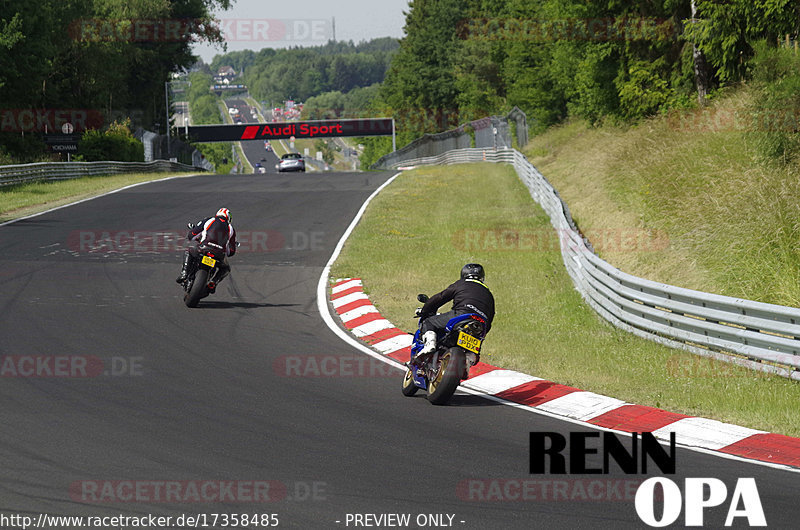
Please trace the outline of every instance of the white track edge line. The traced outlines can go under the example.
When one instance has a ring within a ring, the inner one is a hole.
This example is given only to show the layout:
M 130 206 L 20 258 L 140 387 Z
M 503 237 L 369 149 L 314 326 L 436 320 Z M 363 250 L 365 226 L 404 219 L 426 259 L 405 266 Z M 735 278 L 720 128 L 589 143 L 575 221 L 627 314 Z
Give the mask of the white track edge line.
M 59 206 L 40 212 L 0 223 L 0 228 L 13 223 L 42 215 L 64 208 L 76 205 L 85 202 L 109 195 L 135 187 L 143 185 L 175 179 L 201 176 L 214 174 L 212 173 L 194 173 L 187 175 L 175 175 L 159 179 L 145 181 L 128 185 L 120 188 L 82 199 L 66 204 Z
M 331 314 L 327 299 L 327 289 L 331 267 L 338 257 L 345 243 L 363 215 L 368 205 L 375 196 L 398 177 L 403 172 L 398 172 L 379 187 L 370 195 L 361 207 L 337 244 L 331 256 L 321 274 L 317 289 L 317 304 L 320 315 L 329 329 L 345 342 L 360 351 L 374 358 L 400 369 L 405 369 L 404 364 L 374 351 L 362 342 L 355 339 L 335 322 Z M 632 433 L 607 428 L 582 421 L 555 414 L 526 405 L 512 402 L 484 392 L 474 390 L 462 383 L 457 389 L 471 395 L 481 396 L 505 405 L 573 424 L 602 431 L 612 432 L 630 437 Z M 698 447 L 681 444 L 676 441 L 676 446 L 689 450 L 731 460 L 783 470 L 795 473 L 800 473 L 800 469 L 783 464 L 771 463 Z M 667 445 L 665 441 L 659 440 L 662 445 Z

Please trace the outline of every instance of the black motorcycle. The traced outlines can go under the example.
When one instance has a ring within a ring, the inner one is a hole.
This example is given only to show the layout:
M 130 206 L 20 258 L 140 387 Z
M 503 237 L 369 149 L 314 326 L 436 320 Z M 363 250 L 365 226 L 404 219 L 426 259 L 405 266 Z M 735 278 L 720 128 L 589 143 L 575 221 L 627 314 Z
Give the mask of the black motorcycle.
M 200 300 L 215 292 L 218 276 L 220 272 L 219 263 L 225 259 L 225 251 L 223 247 L 213 242 L 204 242 L 197 247 L 197 257 L 191 260 L 187 273 L 186 279 L 182 284 L 184 291 L 184 302 L 188 308 L 196 308 Z M 190 223 L 189 228 L 194 228 Z

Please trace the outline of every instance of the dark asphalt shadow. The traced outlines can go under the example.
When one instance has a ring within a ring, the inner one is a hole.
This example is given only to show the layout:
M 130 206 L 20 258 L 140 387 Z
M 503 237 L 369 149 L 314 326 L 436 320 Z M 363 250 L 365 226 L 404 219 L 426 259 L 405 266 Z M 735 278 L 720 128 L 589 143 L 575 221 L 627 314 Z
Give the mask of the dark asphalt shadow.
M 7 225 L 3 228 L 19 228 L 35 226 L 49 226 L 63 224 L 63 222 L 55 219 L 43 219 L 38 216 L 27 219 L 21 218 L 15 222 Z M 13 220 L 12 218 L 1 218 L 0 222 L 7 222 Z M 10 191 L 5 189 L 2 191 Z
M 501 405 L 501 403 L 478 395 L 462 394 L 454 394 L 445 406 L 462 407 L 474 407 L 497 406 Z M 412 399 L 419 399 L 426 400 L 427 398 L 423 390 L 412 396 L 409 397 Z
M 240 302 L 214 301 L 209 301 L 207 302 L 201 301 L 198 305 L 196 309 L 219 309 L 240 308 L 251 309 L 258 308 L 281 307 L 296 307 L 302 304 L 278 304 L 262 303 Z

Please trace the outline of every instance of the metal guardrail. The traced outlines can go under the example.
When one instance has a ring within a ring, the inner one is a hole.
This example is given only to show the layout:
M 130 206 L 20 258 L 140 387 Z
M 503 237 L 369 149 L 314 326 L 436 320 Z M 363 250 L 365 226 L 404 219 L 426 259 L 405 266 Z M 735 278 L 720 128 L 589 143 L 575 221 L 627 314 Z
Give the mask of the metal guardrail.
M 89 176 L 108 175 L 136 172 L 168 172 L 191 171 L 202 171 L 203 169 L 179 163 L 162 160 L 157 160 L 150 162 L 50 162 L 14 165 L 0 166 L 0 187 L 15 184 L 33 181 L 71 179 Z
M 406 160 L 398 161 L 388 166 L 387 168 L 403 170 L 425 165 L 449 165 L 463 163 L 474 163 L 484 161 L 514 164 L 514 149 L 502 149 L 496 150 L 488 148 L 463 148 L 461 149 L 456 149 L 437 155 Z
M 545 210 L 558 234 L 563 262 L 577 289 L 589 305 L 608 321 L 622 329 L 669 346 L 682 348 L 697 354 L 800 381 L 800 309 L 701 292 L 651 281 L 622 272 L 597 256 L 577 229 L 567 207 L 551 184 L 523 155 L 514 149 L 490 150 L 470 148 L 449 151 L 440 155 L 399 162 L 392 167 L 406 169 L 424 165 L 443 165 L 482 161 L 512 164 L 533 198 Z
M 435 134 L 425 134 L 403 147 L 384 155 L 372 165 L 370 169 L 382 169 L 415 159 L 432 156 L 452 150 L 459 150 L 472 147 L 489 150 L 498 150 L 512 147 L 512 139 L 511 123 L 517 133 L 517 145 L 526 145 L 528 137 L 528 127 L 526 114 L 516 106 L 506 116 L 490 116 L 464 123 L 460 127 Z

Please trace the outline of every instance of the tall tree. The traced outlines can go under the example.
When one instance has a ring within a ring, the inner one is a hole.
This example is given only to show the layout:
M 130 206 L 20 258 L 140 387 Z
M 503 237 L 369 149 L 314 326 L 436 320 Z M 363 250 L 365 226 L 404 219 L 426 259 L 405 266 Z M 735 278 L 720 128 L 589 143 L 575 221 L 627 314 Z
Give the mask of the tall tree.
M 723 3 L 716 0 L 696 0 L 696 16 L 693 23 L 686 26 L 687 38 L 699 47 L 715 70 L 718 78 L 724 83 L 737 81 L 746 75 L 749 60 L 754 56 L 754 44 L 764 39 L 773 44 L 779 38 L 787 34 L 796 36 L 800 30 L 800 4 L 795 0 L 729 0 Z
M 704 54 L 697 44 L 692 42 L 694 66 L 695 82 L 697 87 L 698 103 L 701 107 L 705 105 L 705 99 L 707 95 L 709 87 L 709 77 L 708 66 Z M 697 10 L 695 0 L 691 0 L 691 19 L 690 24 L 696 23 L 696 18 Z
M 385 102 L 399 114 L 400 127 L 406 126 L 406 122 L 418 123 L 418 127 L 426 132 L 458 125 L 456 77 L 454 72 L 456 52 L 461 44 L 458 31 L 459 25 L 470 13 L 470 2 L 461 0 L 412 0 L 406 14 L 405 35 L 385 80 L 383 98 Z
M 6 109 L 91 109 L 108 115 L 129 113 L 139 125 L 151 127 L 154 121 L 164 115 L 164 84 L 172 73 L 190 66 L 196 59 L 190 51 L 194 40 L 222 41 L 222 35 L 210 17 L 213 9 L 230 7 L 232 0 L 37 0 L 5 0 L 0 6 L 0 97 Z

